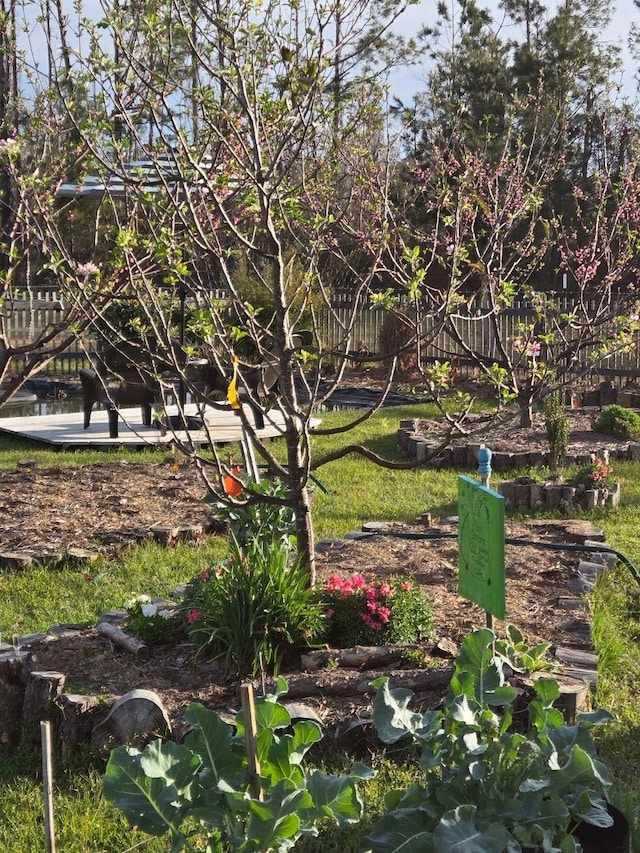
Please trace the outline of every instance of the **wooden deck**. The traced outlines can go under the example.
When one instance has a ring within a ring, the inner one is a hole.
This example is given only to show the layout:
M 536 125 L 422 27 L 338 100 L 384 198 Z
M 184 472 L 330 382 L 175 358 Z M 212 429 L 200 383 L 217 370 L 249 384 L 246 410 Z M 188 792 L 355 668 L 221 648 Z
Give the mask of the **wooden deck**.
M 125 446 L 140 448 L 165 445 L 175 440 L 188 441 L 204 447 L 212 442 L 221 443 L 239 441 L 242 436 L 242 420 L 230 409 L 221 410 L 206 407 L 204 411 L 205 428 L 199 429 L 190 429 L 188 434 L 183 430 L 169 431 L 164 435 L 155 427 L 145 427 L 142 423 L 140 407 L 122 408 L 118 424 L 119 438 L 109 438 L 107 411 L 95 408 L 88 430 L 83 428 L 83 412 L 65 414 L 0 418 L 0 434 L 10 434 L 65 449 L 104 448 Z M 283 418 L 279 411 L 273 410 L 266 415 L 264 428 L 256 431 L 259 438 L 269 438 L 282 436 Z M 193 404 L 185 407 L 186 417 L 199 419 L 198 407 Z M 178 416 L 178 407 L 167 407 L 168 418 Z M 245 409 L 251 422 L 252 415 L 249 409 Z

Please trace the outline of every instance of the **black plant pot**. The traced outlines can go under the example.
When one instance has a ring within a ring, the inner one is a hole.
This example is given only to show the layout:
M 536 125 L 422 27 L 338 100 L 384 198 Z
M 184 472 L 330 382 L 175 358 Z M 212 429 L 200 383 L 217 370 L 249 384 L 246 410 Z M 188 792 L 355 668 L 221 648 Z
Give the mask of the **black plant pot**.
M 630 833 L 629 824 L 624 814 L 613 806 L 609 805 L 608 810 L 614 821 L 611 827 L 601 828 L 585 823 L 577 827 L 574 835 L 581 845 L 583 853 L 630 853 Z
M 612 827 L 601 828 L 585 823 L 580 824 L 573 833 L 574 837 L 581 843 L 582 853 L 630 853 L 630 829 L 626 816 L 615 807 L 609 804 L 606 808 L 613 819 Z M 523 853 L 539 853 L 539 848 L 523 848 Z

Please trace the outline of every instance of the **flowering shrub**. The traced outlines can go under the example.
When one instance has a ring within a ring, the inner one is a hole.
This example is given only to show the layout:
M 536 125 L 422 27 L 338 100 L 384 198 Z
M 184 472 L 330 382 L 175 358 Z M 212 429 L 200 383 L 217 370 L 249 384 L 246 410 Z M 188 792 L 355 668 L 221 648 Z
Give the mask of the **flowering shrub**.
M 362 574 L 356 573 L 346 579 L 333 574 L 327 582 L 320 596 L 325 608 L 326 630 L 324 641 L 335 648 L 346 648 L 356 645 L 383 645 L 389 643 L 413 643 L 427 639 L 433 630 L 433 615 L 430 603 L 423 594 L 411 581 L 393 577 L 389 582 L 367 581 Z
M 586 489 L 600 489 L 611 488 L 613 485 L 613 468 L 602 459 L 598 458 L 593 462 L 579 470 L 573 481 L 574 485 L 578 486 L 582 486 Z
M 181 630 L 181 621 L 177 616 L 176 609 L 153 602 L 148 595 L 143 594 L 127 601 L 124 605 L 127 615 L 126 629 L 134 636 L 151 645 L 160 645 L 171 642 Z

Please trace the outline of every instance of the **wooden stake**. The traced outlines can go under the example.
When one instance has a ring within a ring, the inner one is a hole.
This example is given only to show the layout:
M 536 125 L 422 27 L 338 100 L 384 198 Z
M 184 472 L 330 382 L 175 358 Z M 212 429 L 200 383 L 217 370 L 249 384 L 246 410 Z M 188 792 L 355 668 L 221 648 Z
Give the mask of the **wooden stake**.
M 44 814 L 47 853 L 55 853 L 56 849 L 55 843 L 53 805 L 53 771 L 52 748 L 51 725 L 50 721 L 41 721 L 40 725 L 41 729 L 42 758 L 43 778 L 43 792 Z
M 262 801 L 263 793 L 260 784 L 260 769 L 256 746 L 257 728 L 253 691 L 251 683 L 243 683 L 240 689 L 245 731 L 246 749 L 248 760 L 248 772 L 250 783 L 250 790 L 253 798 Z

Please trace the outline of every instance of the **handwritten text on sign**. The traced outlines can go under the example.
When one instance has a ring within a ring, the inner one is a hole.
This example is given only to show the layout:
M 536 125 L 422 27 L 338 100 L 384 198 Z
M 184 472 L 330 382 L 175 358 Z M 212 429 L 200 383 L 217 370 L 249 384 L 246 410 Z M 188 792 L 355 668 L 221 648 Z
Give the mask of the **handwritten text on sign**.
M 459 476 L 458 481 L 459 556 L 458 561 L 460 595 L 476 603 L 497 618 L 505 619 L 505 559 L 504 536 L 504 498 L 469 477 Z

